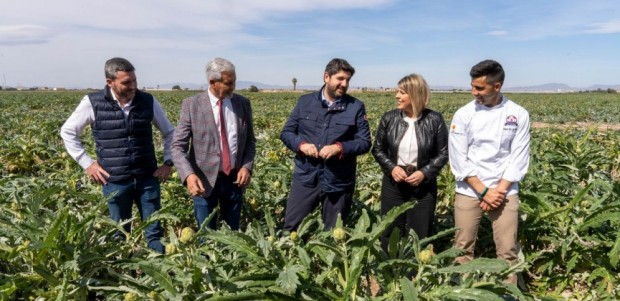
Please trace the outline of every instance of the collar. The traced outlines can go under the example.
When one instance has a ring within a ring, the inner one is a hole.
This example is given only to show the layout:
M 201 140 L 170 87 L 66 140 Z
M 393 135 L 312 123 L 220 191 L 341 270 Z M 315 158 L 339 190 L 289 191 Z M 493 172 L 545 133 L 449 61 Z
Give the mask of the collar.
M 405 120 L 411 120 L 415 123 L 416 123 L 423 118 L 424 115 L 426 115 L 426 110 L 428 109 L 424 108 L 426 109 L 422 110 L 421 114 L 415 118 L 408 117 L 402 110 L 397 110 L 399 111 L 399 115 L 402 121 L 405 122 L 407 121 Z
M 121 105 L 120 101 L 119 101 L 117 96 L 114 92 L 110 87 L 106 85 L 106 88 L 109 92 L 112 98 L 115 102 L 121 108 L 123 108 L 131 106 L 132 102 L 133 102 L 133 98 L 128 101 L 125 106 Z
M 345 105 L 342 97 L 336 100 L 330 104 L 328 100 L 327 100 L 324 95 L 324 91 L 325 85 L 320 91 L 321 99 L 322 103 L 327 107 L 327 111 L 344 111 L 345 109 Z
M 493 110 L 497 108 L 500 108 L 504 106 L 508 99 L 502 94 L 504 93 L 499 93 L 499 96 L 500 102 L 494 106 L 490 107 L 487 106 L 479 103 L 475 100 L 476 108 L 479 109 L 489 110 Z
M 207 88 L 208 96 L 208 97 L 212 106 L 213 107 L 217 105 L 217 102 L 219 99 L 213 95 L 211 91 L 208 89 Z M 222 100 L 222 105 L 225 105 L 231 98 L 227 96 L 223 99 Z

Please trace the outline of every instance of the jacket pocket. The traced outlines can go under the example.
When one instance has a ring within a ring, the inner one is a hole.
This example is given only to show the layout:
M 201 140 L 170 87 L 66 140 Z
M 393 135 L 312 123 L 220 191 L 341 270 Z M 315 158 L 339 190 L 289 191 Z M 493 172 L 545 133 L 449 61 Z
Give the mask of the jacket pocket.
M 341 141 L 340 137 L 352 138 L 356 127 L 355 121 L 346 119 L 347 120 L 332 120 L 332 129 L 329 131 L 334 135 L 333 140 L 336 141 Z
M 311 137 L 318 135 L 321 126 L 318 121 L 318 114 L 314 112 L 310 112 L 301 116 L 299 122 L 299 126 L 298 133 L 303 136 L 307 135 Z

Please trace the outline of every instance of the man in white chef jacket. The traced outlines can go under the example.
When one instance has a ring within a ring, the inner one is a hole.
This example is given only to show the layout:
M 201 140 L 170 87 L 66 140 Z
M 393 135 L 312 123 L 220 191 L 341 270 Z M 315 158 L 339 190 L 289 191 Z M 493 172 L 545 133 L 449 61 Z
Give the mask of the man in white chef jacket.
M 455 225 L 460 229 L 456 232 L 455 247 L 466 250 L 466 254 L 456 259 L 457 263 L 466 263 L 474 258 L 474 249 L 479 225 L 482 215 L 486 212 L 492 224 L 497 257 L 513 264 L 518 260 L 519 247 L 517 237 L 519 200 L 518 196 L 519 182 L 524 178 L 529 166 L 530 125 L 529 114 L 525 109 L 505 97 L 501 92 L 505 75 L 503 68 L 497 61 L 485 60 L 473 66 L 470 72 L 472 92 L 475 98 L 456 112 L 451 123 L 449 137 L 449 159 L 451 168 L 456 180 L 455 210 Z M 516 275 L 510 275 L 506 282 L 516 284 Z

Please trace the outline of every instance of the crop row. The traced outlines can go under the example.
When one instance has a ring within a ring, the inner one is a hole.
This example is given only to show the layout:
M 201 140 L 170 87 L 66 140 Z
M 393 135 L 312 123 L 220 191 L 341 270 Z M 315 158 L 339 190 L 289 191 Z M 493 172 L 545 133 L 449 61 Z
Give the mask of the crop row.
M 83 92 L 1 92 L 0 97 L 0 131 L 4 138 L 0 143 L 0 300 L 35 298 L 63 300 L 118 299 L 130 295 L 157 300 L 246 299 L 379 299 L 431 300 L 446 299 L 494 300 L 504 293 L 527 299 L 552 299 L 570 296 L 575 300 L 617 299 L 620 291 L 618 262 L 620 258 L 620 134 L 617 130 L 600 132 L 590 128 L 562 130 L 552 128 L 532 129 L 531 168 L 522 184 L 520 238 L 523 251 L 522 263 L 512 269 L 521 270 L 522 293 L 502 284 L 501 277 L 512 270 L 499 261 L 481 259 L 465 267 L 453 266 L 452 259 L 460 253 L 450 247 L 453 231 L 452 205 L 454 180 L 447 167 L 440 173 L 436 236 L 421 242 L 411 235 L 391 254 L 381 253 L 376 237 L 393 216 L 379 217 L 380 170 L 370 155 L 360 156 L 353 215 L 344 240 L 337 240 L 320 229 L 318 217 L 311 216 L 298 231 L 299 238 L 294 239 L 281 232 L 283 213 L 292 173 L 292 155 L 278 139 L 279 132 L 299 93 L 246 93 L 252 101 L 258 142 L 255 172 L 246 196 L 241 233 L 227 230 L 201 231 L 197 235 L 204 244 L 179 242 L 181 228 L 195 227 L 190 198 L 176 179 L 162 185 L 163 209 L 158 217 L 164 221 L 167 243 L 177 246 L 177 253 L 170 256 L 157 256 L 144 247 L 139 220 L 132 221 L 137 229 L 124 244 L 113 240 L 113 234 L 119 227 L 109 220 L 99 187 L 88 182 L 82 170 L 66 153 L 57 131 L 77 104 Z M 533 121 L 564 123 L 578 121 L 619 123 L 620 96 L 608 94 L 515 94 L 509 96 L 529 109 Z M 355 94 L 365 101 L 373 131 L 382 113 L 395 106 L 392 93 Z M 434 93 L 431 106 L 449 119 L 456 109 L 469 100 L 470 95 L 461 93 Z M 156 96 L 162 103 L 172 121 L 176 123 L 181 100 L 194 92 L 157 92 Z M 489 222 L 484 219 L 479 235 L 477 255 L 495 258 Z M 436 255 L 428 261 L 418 261 L 420 252 L 432 246 Z M 471 275 L 460 282 L 454 282 L 454 275 Z M 86 137 L 86 148 L 93 152 L 92 138 Z M 381 293 L 374 292 L 373 287 L 381 287 Z

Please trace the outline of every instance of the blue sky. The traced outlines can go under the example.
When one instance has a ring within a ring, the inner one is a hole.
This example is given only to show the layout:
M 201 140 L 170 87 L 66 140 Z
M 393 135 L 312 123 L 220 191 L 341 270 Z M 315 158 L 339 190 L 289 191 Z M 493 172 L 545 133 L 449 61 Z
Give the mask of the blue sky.
M 219 56 L 231 60 L 236 66 L 238 80 L 277 85 L 291 85 L 291 79 L 296 76 L 299 85 L 320 85 L 325 64 L 333 57 L 346 58 L 357 70 L 351 82 L 352 87 L 393 87 L 401 77 L 410 73 L 421 73 L 432 86 L 469 87 L 469 68 L 480 60 L 491 58 L 503 64 L 507 74 L 505 86 L 510 87 L 562 83 L 575 87 L 585 87 L 595 84 L 620 84 L 620 6 L 618 0 L 598 1 L 551 0 L 547 1 L 510 1 L 322 0 L 253 0 L 163 1 L 159 0 L 97 1 L 56 0 L 49 2 L 22 0 L 2 3 L 0 14 L 0 85 L 16 86 L 83 87 L 99 88 L 104 85 L 103 64 L 109 57 L 119 56 L 127 58 L 137 67 L 139 85 L 148 87 L 176 82 L 201 84 L 205 82 L 204 64 L 210 59 Z

